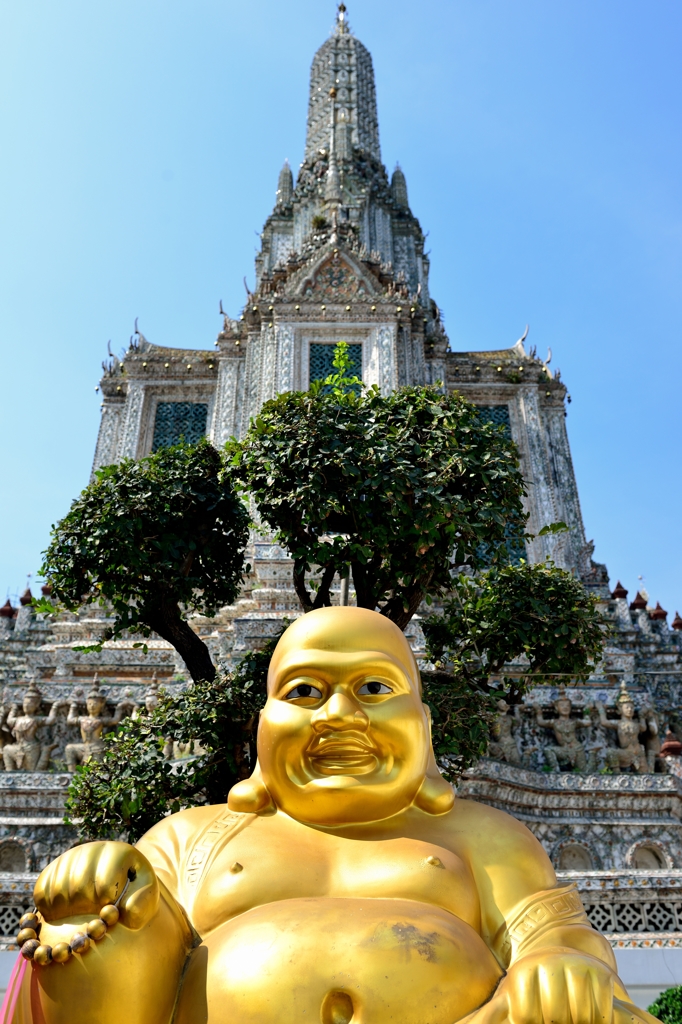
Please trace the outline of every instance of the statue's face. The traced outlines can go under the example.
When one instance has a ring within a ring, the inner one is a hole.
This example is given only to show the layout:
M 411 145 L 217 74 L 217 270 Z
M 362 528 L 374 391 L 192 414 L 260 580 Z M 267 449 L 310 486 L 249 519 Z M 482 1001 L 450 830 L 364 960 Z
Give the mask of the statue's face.
M 145 697 L 145 707 L 148 713 L 152 713 L 158 706 L 159 702 L 157 695 L 150 694 Z
M 29 696 L 25 696 L 22 703 L 24 714 L 31 716 L 37 714 L 40 708 L 41 702 L 41 698 L 36 696 L 31 695 Z
M 411 804 L 424 778 L 430 747 L 428 717 L 420 695 L 418 668 L 409 645 L 396 625 L 377 613 L 363 609 L 345 607 L 320 609 L 299 619 L 285 632 L 273 655 L 268 676 L 268 699 L 259 724 L 258 753 L 263 779 L 277 806 L 299 820 L 328 825 L 377 820 L 394 814 Z
M 621 704 L 621 713 L 623 717 L 630 719 L 634 717 L 635 712 L 635 708 L 633 703 L 629 701 L 626 701 Z
M 92 717 L 100 717 L 105 705 L 105 700 L 101 697 L 94 696 L 86 698 L 86 704 L 88 715 Z
M 556 702 L 555 707 L 559 716 L 564 718 L 570 716 L 572 705 L 570 700 L 566 699 L 561 699 Z

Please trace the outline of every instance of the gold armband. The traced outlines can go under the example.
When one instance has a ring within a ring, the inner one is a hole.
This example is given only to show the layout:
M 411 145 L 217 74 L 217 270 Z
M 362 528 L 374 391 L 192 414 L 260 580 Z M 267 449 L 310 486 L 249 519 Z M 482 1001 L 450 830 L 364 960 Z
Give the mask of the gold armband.
M 541 891 L 515 907 L 508 921 L 507 930 L 512 949 L 512 959 L 516 959 L 545 937 L 552 929 L 575 925 L 591 927 L 575 885 L 575 883 L 564 887 Z

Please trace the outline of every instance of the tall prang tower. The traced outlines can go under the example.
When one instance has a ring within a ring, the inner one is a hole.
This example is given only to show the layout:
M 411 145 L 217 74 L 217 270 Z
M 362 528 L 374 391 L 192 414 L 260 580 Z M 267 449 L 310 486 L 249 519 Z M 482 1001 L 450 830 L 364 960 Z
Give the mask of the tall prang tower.
M 528 545 L 528 557 L 534 562 L 549 556 L 599 591 L 605 589 L 606 573 L 591 561 L 591 546 L 586 543 L 565 424 L 565 386 L 522 342 L 497 351 L 453 352 L 429 289 L 429 261 L 420 224 L 410 207 L 405 175 L 398 165 L 389 179 L 381 158 L 374 71 L 370 52 L 350 30 L 345 5 L 340 3 L 333 32 L 314 56 L 311 70 L 305 153 L 296 178 L 286 162 L 279 175 L 274 209 L 264 225 L 256 266 L 256 286 L 237 320 L 226 317 L 214 351 L 181 350 L 153 345 L 137 334 L 123 360 L 110 358 L 101 384 L 104 400 L 94 468 L 127 456 L 140 457 L 183 436 L 188 440 L 207 434 L 217 446 L 242 435 L 265 401 L 283 391 L 304 389 L 330 372 L 334 344 L 346 340 L 357 374 L 386 393 L 404 385 L 442 382 L 447 391 L 459 389 L 497 423 L 505 424 L 519 447 L 528 492 L 529 530 L 534 535 L 551 522 L 564 521 L 570 529 L 564 535 L 539 537 Z

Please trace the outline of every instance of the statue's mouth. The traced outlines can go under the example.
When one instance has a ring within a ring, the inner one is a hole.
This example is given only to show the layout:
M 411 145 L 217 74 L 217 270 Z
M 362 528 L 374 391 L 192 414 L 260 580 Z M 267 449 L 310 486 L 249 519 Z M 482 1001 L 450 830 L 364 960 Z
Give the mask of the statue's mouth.
M 315 772 L 324 775 L 350 775 L 365 774 L 374 770 L 378 761 L 378 755 L 375 747 L 366 737 L 355 734 L 343 736 L 331 734 L 316 737 L 306 753 Z

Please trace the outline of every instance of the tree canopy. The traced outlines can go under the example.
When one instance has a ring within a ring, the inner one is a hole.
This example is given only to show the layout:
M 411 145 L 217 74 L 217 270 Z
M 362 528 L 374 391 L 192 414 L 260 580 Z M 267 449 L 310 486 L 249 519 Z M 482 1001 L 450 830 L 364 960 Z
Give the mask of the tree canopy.
M 139 461 L 128 459 L 98 470 L 93 481 L 73 503 L 67 515 L 54 527 L 41 571 L 52 588 L 52 597 L 71 610 L 95 601 L 112 609 L 115 617 L 100 641 L 115 638 L 128 631 L 148 636 L 153 630 L 179 650 L 194 680 L 213 679 L 216 672 L 205 644 L 191 628 L 182 614 L 194 611 L 209 615 L 237 598 L 243 577 L 245 547 L 248 537 L 249 517 L 244 504 L 234 489 L 222 457 L 205 439 L 194 445 L 182 444 L 161 450 Z
M 526 519 L 522 504 L 524 488 L 515 446 L 502 429 L 484 420 L 475 406 L 456 393 L 444 396 L 437 387 L 406 387 L 384 397 L 375 386 L 359 392 L 357 379 L 344 377 L 344 350 L 339 346 L 336 375 L 312 385 L 308 392 L 284 393 L 264 405 L 242 441 L 233 441 L 227 450 L 243 487 L 253 497 L 261 522 L 272 531 L 294 560 L 293 582 L 304 612 L 331 604 L 330 590 L 335 575 L 352 575 L 358 606 L 379 610 L 404 629 L 424 598 L 448 592 L 452 563 L 478 568 L 488 559 L 507 559 L 506 539 L 510 532 L 523 532 Z

